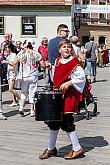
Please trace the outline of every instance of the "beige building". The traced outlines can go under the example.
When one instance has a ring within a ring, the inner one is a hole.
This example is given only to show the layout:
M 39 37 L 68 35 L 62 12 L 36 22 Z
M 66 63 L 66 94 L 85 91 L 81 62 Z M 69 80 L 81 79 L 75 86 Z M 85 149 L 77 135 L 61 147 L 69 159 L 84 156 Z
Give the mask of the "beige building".
M 103 13 L 98 13 L 97 10 L 98 6 L 102 5 L 102 7 L 105 7 L 110 5 L 109 1 L 105 0 L 51 0 L 46 0 L 48 1 L 42 0 L 0 0 L 0 42 L 4 40 L 3 39 L 4 33 L 8 32 L 12 32 L 13 34 L 13 39 L 16 40 L 24 40 L 28 38 L 32 38 L 36 41 L 37 45 L 39 45 L 41 41 L 42 37 L 46 36 L 49 39 L 55 36 L 56 34 L 56 30 L 57 26 L 61 23 L 63 23 L 67 24 L 70 30 L 70 35 L 74 34 L 73 33 L 72 18 L 74 13 L 75 18 L 76 21 L 76 18 L 80 19 L 80 28 L 76 30 L 81 43 L 83 44 L 88 41 L 89 36 L 92 35 L 95 37 L 95 41 L 99 44 L 106 44 L 110 49 L 110 15 L 107 11 Z M 74 12 L 72 7 L 78 4 L 81 5 L 96 5 L 96 12 L 93 12 L 93 13 L 89 11 L 84 13 L 80 9 L 79 13 L 75 13 Z M 77 21 L 74 22 L 77 24 Z
M 107 0 L 80 0 L 76 3 L 87 6 L 85 5 L 91 5 L 90 11 L 88 8 L 88 11 L 90 12 L 81 13 L 81 12 L 77 15 L 80 15 L 80 29 L 78 29 L 78 34 L 80 38 L 80 40 L 84 43 L 88 41 L 89 35 L 93 35 L 95 37 L 95 41 L 99 44 L 107 44 L 107 45 L 110 49 L 110 6 L 110 2 Z M 94 6 L 95 4 L 95 10 L 93 10 Z M 108 9 L 109 6 L 109 10 Z
M 33 38 L 38 46 L 40 44 L 42 37 L 46 37 L 49 39 L 55 36 L 56 36 L 57 32 L 56 29 L 59 24 L 63 23 L 68 25 L 69 29 L 71 29 L 71 12 L 70 7 L 71 9 L 71 3 L 67 0 L 47 0 L 49 1 L 41 0 L 4 0 L 0 0 L 0 42 L 3 41 L 4 34 L 7 32 L 12 32 L 13 34 L 13 38 L 14 40 L 18 40 L 20 39 L 22 41 L 28 38 Z

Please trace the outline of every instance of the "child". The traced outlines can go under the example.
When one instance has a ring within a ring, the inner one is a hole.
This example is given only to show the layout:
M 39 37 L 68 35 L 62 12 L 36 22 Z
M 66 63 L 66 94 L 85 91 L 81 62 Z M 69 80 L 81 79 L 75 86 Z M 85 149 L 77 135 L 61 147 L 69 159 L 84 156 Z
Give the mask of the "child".
M 64 107 L 63 121 L 56 121 L 52 122 L 52 121 L 47 123 L 49 128 L 50 128 L 49 141 L 47 149 L 38 157 L 41 159 L 46 159 L 52 156 L 56 156 L 57 155 L 56 142 L 58 133 L 60 128 L 64 131 L 66 131 L 71 141 L 72 145 L 72 149 L 68 154 L 64 156 L 64 159 L 74 159 L 78 157 L 83 156 L 84 152 L 81 146 L 80 146 L 76 131 L 75 130 L 75 124 L 73 123 L 74 119 L 73 117 L 73 113 L 78 110 L 78 104 L 81 100 L 82 93 L 85 85 L 86 80 L 85 75 L 83 69 L 80 65 L 80 63 L 76 57 L 73 57 L 73 55 L 71 55 L 72 51 L 72 45 L 70 41 L 66 39 L 66 40 L 61 41 L 59 44 L 59 52 L 61 53 L 61 57 L 59 57 L 56 59 L 55 66 L 54 77 L 53 81 L 54 85 L 54 88 L 60 89 L 61 91 L 65 92 Z

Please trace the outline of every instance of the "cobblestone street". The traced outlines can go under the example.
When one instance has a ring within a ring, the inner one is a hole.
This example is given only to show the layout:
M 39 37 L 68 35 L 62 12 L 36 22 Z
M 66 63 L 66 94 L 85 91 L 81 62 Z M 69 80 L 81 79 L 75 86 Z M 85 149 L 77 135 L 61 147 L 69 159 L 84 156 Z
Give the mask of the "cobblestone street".
M 53 165 L 62 165 L 60 164 L 69 165 L 109 165 L 110 163 L 110 67 L 109 65 L 104 68 L 98 68 L 97 78 L 97 82 L 93 84 L 93 88 L 92 92 L 97 100 L 98 106 L 98 113 L 97 117 L 93 117 L 89 120 L 85 120 L 83 113 L 85 111 L 81 111 L 81 115 L 75 115 L 76 128 L 79 138 L 81 144 L 85 151 L 85 157 L 79 159 L 66 161 L 63 157 L 70 148 L 71 150 L 70 142 L 65 132 L 60 131 L 58 138 L 57 143 L 58 154 L 56 158 L 54 157 L 50 158 L 47 160 L 39 160 L 39 154 L 47 147 L 48 139 L 48 129 L 46 125 L 42 122 L 35 121 L 35 118 L 30 117 L 28 104 L 26 104 L 25 109 L 25 117 L 20 117 L 18 111 L 18 106 L 12 108 L 7 105 L 11 103 L 9 91 L 3 92 L 3 105 L 4 113 L 8 119 L 4 121 L 2 119 L 0 122 L 0 165 Z M 92 111 L 94 105 L 90 104 L 88 107 L 89 110 Z

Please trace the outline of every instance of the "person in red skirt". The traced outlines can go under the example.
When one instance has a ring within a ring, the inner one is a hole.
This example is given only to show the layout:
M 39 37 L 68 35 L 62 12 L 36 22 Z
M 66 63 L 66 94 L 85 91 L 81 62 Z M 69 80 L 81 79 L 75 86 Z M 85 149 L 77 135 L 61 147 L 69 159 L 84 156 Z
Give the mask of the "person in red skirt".
M 47 148 L 44 151 L 39 157 L 41 159 L 47 159 L 50 157 L 55 156 L 57 155 L 56 142 L 58 133 L 60 128 L 64 131 L 66 131 L 70 139 L 72 144 L 72 148 L 64 157 L 65 160 L 78 158 L 84 155 L 84 151 L 79 142 L 77 134 L 75 128 L 73 113 L 77 111 L 78 109 L 78 105 L 82 98 L 82 95 L 86 80 L 85 74 L 83 69 L 80 65 L 80 63 L 78 59 L 72 55 L 72 45 L 70 41 L 66 39 L 59 43 L 59 50 L 61 54 L 61 57 L 58 57 L 55 62 L 55 66 L 53 82 L 54 84 L 54 89 L 60 89 L 64 94 L 65 95 L 64 100 L 64 105 L 63 112 L 62 121 L 49 121 L 47 124 L 50 130 L 49 136 L 49 140 Z
M 106 66 L 107 63 L 108 65 L 109 59 L 108 54 L 108 50 L 105 44 L 103 48 L 104 52 L 103 59 L 104 66 Z

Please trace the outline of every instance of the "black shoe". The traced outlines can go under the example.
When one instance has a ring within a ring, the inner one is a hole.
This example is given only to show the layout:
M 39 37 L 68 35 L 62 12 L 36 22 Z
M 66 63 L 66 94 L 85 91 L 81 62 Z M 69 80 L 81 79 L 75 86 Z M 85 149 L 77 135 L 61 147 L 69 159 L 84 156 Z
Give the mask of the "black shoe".
M 45 149 L 43 153 L 39 156 L 39 159 L 48 159 L 49 157 L 53 157 L 57 155 L 57 149 L 55 148 L 52 150 Z
M 7 120 L 7 116 L 6 118 L 3 114 L 0 114 L 0 120 Z
M 24 116 L 24 112 L 23 111 L 19 111 L 19 113 L 23 118 Z
M 97 82 L 96 81 L 96 78 L 94 78 L 92 82 L 93 83 Z

